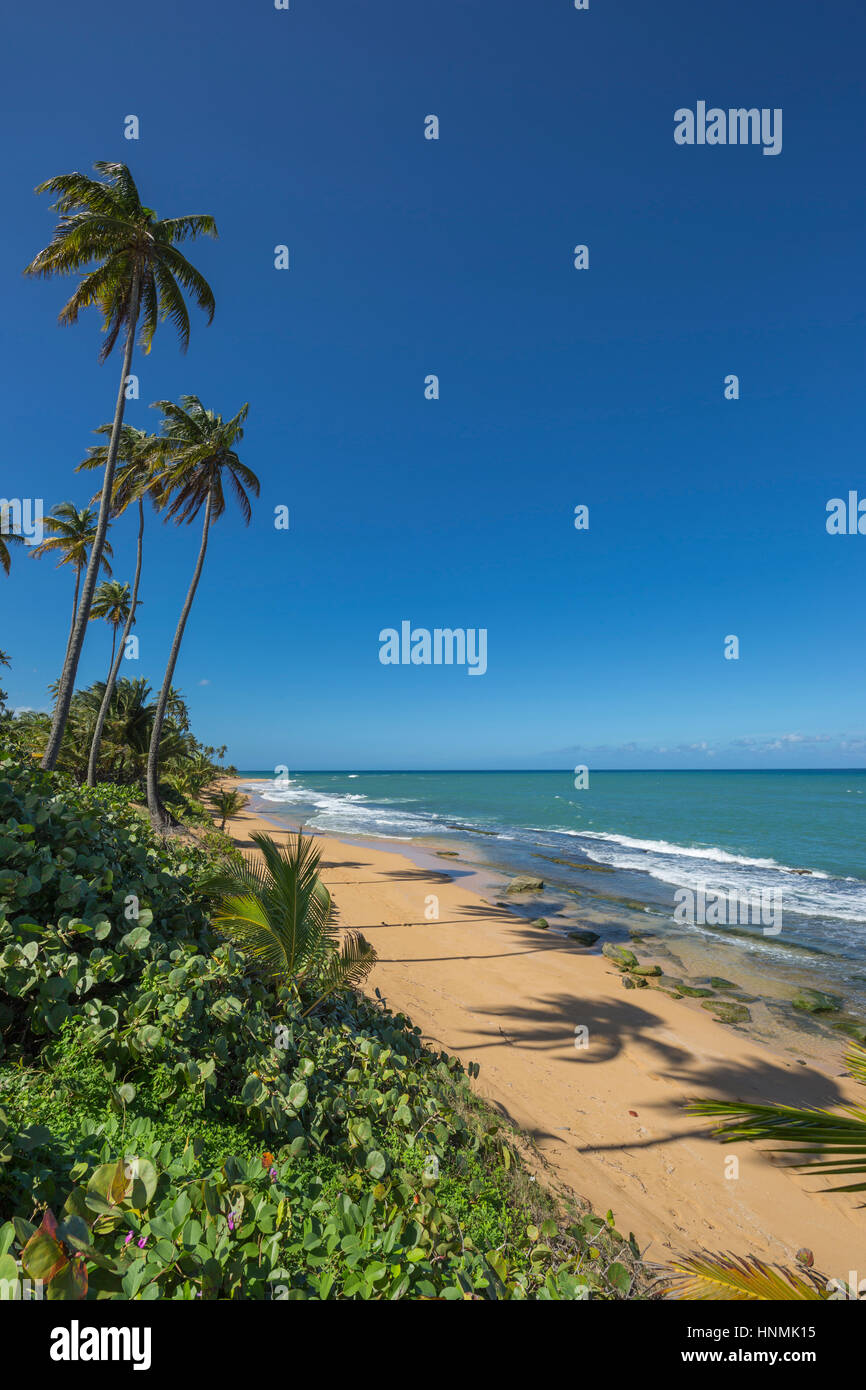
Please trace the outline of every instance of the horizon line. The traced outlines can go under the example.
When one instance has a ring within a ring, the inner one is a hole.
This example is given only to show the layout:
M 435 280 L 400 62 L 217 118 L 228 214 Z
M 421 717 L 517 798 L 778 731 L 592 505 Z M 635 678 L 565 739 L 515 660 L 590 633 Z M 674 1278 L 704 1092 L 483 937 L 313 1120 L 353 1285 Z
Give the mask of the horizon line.
M 822 767 L 793 767 L 771 768 L 740 767 L 732 768 L 589 768 L 590 775 L 601 773 L 623 773 L 636 774 L 648 772 L 701 773 L 818 773 L 824 772 L 855 773 L 866 772 L 866 766 L 847 767 L 826 766 Z M 573 775 L 575 768 L 479 768 L 475 767 L 435 768 L 399 768 L 353 767 L 352 775 L 408 774 L 445 775 L 457 773 L 498 774 L 536 774 L 541 773 Z M 294 775 L 323 773 L 334 774 L 349 774 L 349 768 L 298 768 L 287 774 L 290 778 Z M 265 769 L 239 769 L 237 775 L 259 773 Z M 267 771 L 269 777 L 277 774 Z

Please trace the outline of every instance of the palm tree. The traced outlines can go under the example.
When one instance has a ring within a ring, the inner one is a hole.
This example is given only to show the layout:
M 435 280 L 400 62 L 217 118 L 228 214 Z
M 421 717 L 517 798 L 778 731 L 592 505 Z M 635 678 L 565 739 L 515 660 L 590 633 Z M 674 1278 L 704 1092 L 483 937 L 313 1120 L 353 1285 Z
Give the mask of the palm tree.
M 130 593 L 130 584 L 115 581 L 101 583 L 94 596 L 90 616 L 91 621 L 103 619 L 109 623 L 112 629 L 112 649 L 109 670 L 109 675 L 114 666 L 118 627 L 127 620 L 131 610 Z
M 82 309 L 96 305 L 102 314 L 105 337 L 99 359 L 106 360 L 123 332 L 125 337 L 122 367 L 103 479 L 97 530 L 82 588 L 81 601 L 64 662 L 51 733 L 41 765 L 52 770 L 58 757 L 108 527 L 116 460 L 137 328 L 142 349 L 149 352 L 159 319 L 172 319 L 184 352 L 189 342 L 189 319 L 183 292 L 190 294 L 212 321 L 214 310 L 213 294 L 205 279 L 178 250 L 176 244 L 203 234 L 217 235 L 212 217 L 194 214 L 160 221 L 153 210 L 143 205 L 129 169 L 123 163 L 97 162 L 94 167 L 103 179 L 93 179 L 79 172 L 58 176 L 38 186 L 35 192 L 56 194 L 53 209 L 60 215 L 53 238 L 25 269 L 25 274 L 44 278 L 81 272 L 80 282 L 58 317 L 61 324 L 75 323 Z
M 208 799 L 217 815 L 221 817 L 220 831 L 225 831 L 226 820 L 239 814 L 249 803 L 249 798 L 236 790 L 222 789 L 208 795 Z
M 259 831 L 251 836 L 264 862 L 256 863 L 246 859 L 240 864 L 229 864 L 208 886 L 219 902 L 213 921 L 214 928 L 247 954 L 264 974 L 280 984 L 287 984 L 300 1004 L 313 997 L 303 1012 L 306 1016 L 330 995 L 341 990 L 359 987 L 377 960 L 376 952 L 360 933 L 348 932 L 340 943 L 331 896 L 318 874 L 320 852 L 312 838 L 297 832 L 282 850 L 271 837 Z
M 32 552 L 34 557 L 55 553 L 60 555 L 57 567 L 72 565 L 75 572 L 75 581 L 71 621 L 67 647 L 68 652 L 75 626 L 79 603 L 79 590 L 82 571 L 88 567 L 88 556 L 92 557 L 92 551 L 97 533 L 96 513 L 89 507 L 78 509 L 70 501 L 56 505 L 52 514 L 45 518 L 44 527 L 50 534 Z M 113 555 L 111 545 L 106 541 L 103 546 L 99 567 L 106 576 L 111 576 L 111 568 L 106 557 Z
M 112 517 L 120 516 L 135 499 L 138 507 L 138 530 L 136 563 L 131 600 L 120 644 L 105 687 L 102 705 L 95 724 L 88 767 L 87 785 L 95 785 L 102 733 L 108 709 L 115 687 L 126 642 L 136 618 L 143 551 L 144 513 L 143 498 L 154 482 L 154 465 L 158 444 L 156 436 L 124 423 L 121 428 L 117 456 L 117 466 L 112 491 Z M 97 445 L 90 448 L 87 456 L 76 471 L 105 467 L 109 445 Z M 95 432 L 110 436 L 113 427 L 106 423 Z
M 155 828 L 166 829 L 170 821 L 160 800 L 158 778 L 159 744 L 167 701 L 185 629 L 203 567 L 211 523 L 223 515 L 226 508 L 226 483 L 234 495 L 246 525 L 250 523 L 251 507 L 248 492 L 258 497 L 261 485 L 253 472 L 241 462 L 233 446 L 243 438 L 243 424 L 248 412 L 248 403 L 229 421 L 204 408 L 197 396 L 182 396 L 180 406 L 167 400 L 154 403 L 163 413 L 161 440 L 167 465 L 154 486 L 158 503 L 166 512 L 166 519 L 176 518 L 178 524 L 192 522 L 204 508 L 201 542 L 193 576 L 178 622 L 157 705 L 147 770 L 147 802 Z

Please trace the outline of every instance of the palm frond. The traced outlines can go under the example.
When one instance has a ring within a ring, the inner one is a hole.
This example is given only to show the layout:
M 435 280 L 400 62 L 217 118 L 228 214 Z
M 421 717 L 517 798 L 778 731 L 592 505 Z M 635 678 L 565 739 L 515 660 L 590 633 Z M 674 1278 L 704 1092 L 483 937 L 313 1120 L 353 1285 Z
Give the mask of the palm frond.
M 809 1155 L 801 1161 L 791 1164 L 808 1175 L 825 1174 L 866 1174 L 866 1111 L 849 1106 L 841 1115 L 827 1110 L 704 1100 L 690 1103 L 687 1108 L 691 1113 L 726 1121 L 715 1126 L 713 1133 L 725 1142 L 779 1140 L 785 1145 L 784 1152 Z M 866 1191 L 866 1181 L 827 1189 L 839 1192 Z
M 669 1299 L 692 1301 L 823 1301 L 828 1299 L 828 1278 L 812 1270 L 794 1271 L 780 1265 L 770 1265 L 755 1257 L 739 1257 L 732 1254 L 702 1251 L 695 1254 L 678 1258 L 661 1273 L 656 1289 Z
M 273 979 L 285 981 L 314 998 L 311 1009 L 335 991 L 359 986 L 377 959 L 371 946 L 357 933 L 349 932 L 341 942 L 331 895 L 319 876 L 320 851 L 314 840 L 300 831 L 280 847 L 271 836 L 258 832 L 251 837 L 260 857 L 230 864 L 207 884 L 207 892 L 219 903 L 212 919 L 215 929 L 245 952 L 256 965 Z

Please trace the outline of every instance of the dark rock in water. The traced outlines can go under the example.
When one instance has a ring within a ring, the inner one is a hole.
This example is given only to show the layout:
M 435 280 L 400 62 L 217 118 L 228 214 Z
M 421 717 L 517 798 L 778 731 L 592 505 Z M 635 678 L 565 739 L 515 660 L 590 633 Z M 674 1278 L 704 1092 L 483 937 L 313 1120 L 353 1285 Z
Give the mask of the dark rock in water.
M 794 1008 L 798 1010 L 810 1013 L 834 1012 L 839 1010 L 841 1003 L 840 998 L 809 987 L 801 987 L 791 1001 Z
M 603 955 L 622 968 L 630 970 L 638 966 L 638 960 L 634 953 L 623 946 L 606 942 L 602 948 Z
M 681 983 L 678 988 L 682 994 L 689 997 L 702 998 L 710 997 L 713 993 L 712 989 L 689 986 Z
M 454 851 L 440 851 L 442 850 L 436 852 L 439 857 L 458 858 L 459 856 L 458 852 Z
M 631 940 L 635 942 L 639 942 L 645 940 L 645 934 L 637 929 L 633 928 L 628 928 L 628 934 Z
M 528 875 L 522 875 L 511 880 L 506 887 L 505 891 L 508 893 L 537 892 L 543 889 L 544 884 L 542 879 Z
M 543 918 L 538 918 L 530 922 L 529 926 L 545 930 L 549 929 L 549 923 L 547 919 Z
M 657 965 L 650 965 L 648 966 L 637 966 L 632 968 L 632 973 L 638 976 L 660 977 L 662 973 L 661 967 Z
M 750 1021 L 751 1016 L 748 1008 L 743 1005 L 729 1001 L 713 1000 L 702 1001 L 701 1007 L 712 1012 L 717 1021 L 730 1024 L 736 1024 Z
M 637 985 L 636 981 L 629 976 L 624 974 L 621 978 L 622 985 L 627 989 L 635 989 Z
M 813 871 L 806 869 L 792 869 L 788 871 L 793 874 L 800 875 L 811 875 Z
M 557 857 L 541 854 L 536 854 L 532 856 L 541 859 L 557 864 L 572 867 L 579 870 L 603 873 L 615 873 L 614 869 L 606 866 L 591 864 L 586 862 L 576 861 L 566 858 Z
M 662 986 L 658 986 L 659 991 L 666 994 L 669 997 L 676 999 L 680 999 L 683 997 L 679 990 L 669 989 Z
M 712 988 L 720 990 L 737 990 L 739 986 L 722 977 L 709 977 L 707 983 Z
M 570 939 L 578 941 L 581 945 L 592 946 L 599 938 L 599 934 L 589 929 L 578 929 L 570 930 L 567 934 Z

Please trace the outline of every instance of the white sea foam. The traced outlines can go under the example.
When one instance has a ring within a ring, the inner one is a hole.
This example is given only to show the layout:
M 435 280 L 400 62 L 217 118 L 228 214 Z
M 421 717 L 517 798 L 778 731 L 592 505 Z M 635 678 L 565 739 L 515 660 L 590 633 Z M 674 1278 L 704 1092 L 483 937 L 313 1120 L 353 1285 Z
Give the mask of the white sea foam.
M 535 826 L 499 828 L 482 820 L 478 827 L 498 831 L 498 842 L 543 837 L 542 843 L 556 843 L 561 835 L 576 840 L 590 859 L 621 871 L 638 871 L 649 875 L 659 883 L 679 888 L 694 888 L 697 881 L 747 892 L 771 888 L 782 892 L 784 913 L 835 918 L 843 922 L 866 923 L 866 886 L 861 879 L 839 879 L 817 870 L 803 876 L 773 858 L 738 855 L 716 846 L 691 846 L 606 832 Z M 399 808 L 414 798 L 384 796 L 375 801 L 361 792 L 320 792 L 290 778 L 286 786 L 273 782 L 247 784 L 246 789 L 274 807 L 303 807 L 300 817 L 308 827 L 331 833 L 406 841 L 429 833 L 447 834 L 450 821 L 460 819 L 459 813 L 415 812 Z
M 397 810 L 391 806 L 370 806 L 368 797 L 361 793 L 324 794 L 291 780 L 285 785 L 255 783 L 246 788 L 274 806 L 307 806 L 310 811 L 303 818 L 308 827 L 331 833 L 355 834 L 379 838 L 408 840 L 430 831 L 433 817 L 415 815 Z
M 748 892 L 770 887 L 782 893 L 785 913 L 833 917 L 850 922 L 866 923 L 866 887 L 861 880 L 851 878 L 834 880 L 826 872 L 814 871 L 802 876 L 774 859 L 732 854 L 716 846 L 696 847 L 599 832 L 565 830 L 560 833 L 582 840 L 589 858 L 618 869 L 642 871 L 661 882 L 677 887 L 693 888 L 699 880 L 715 885 L 727 883 L 739 890 Z

